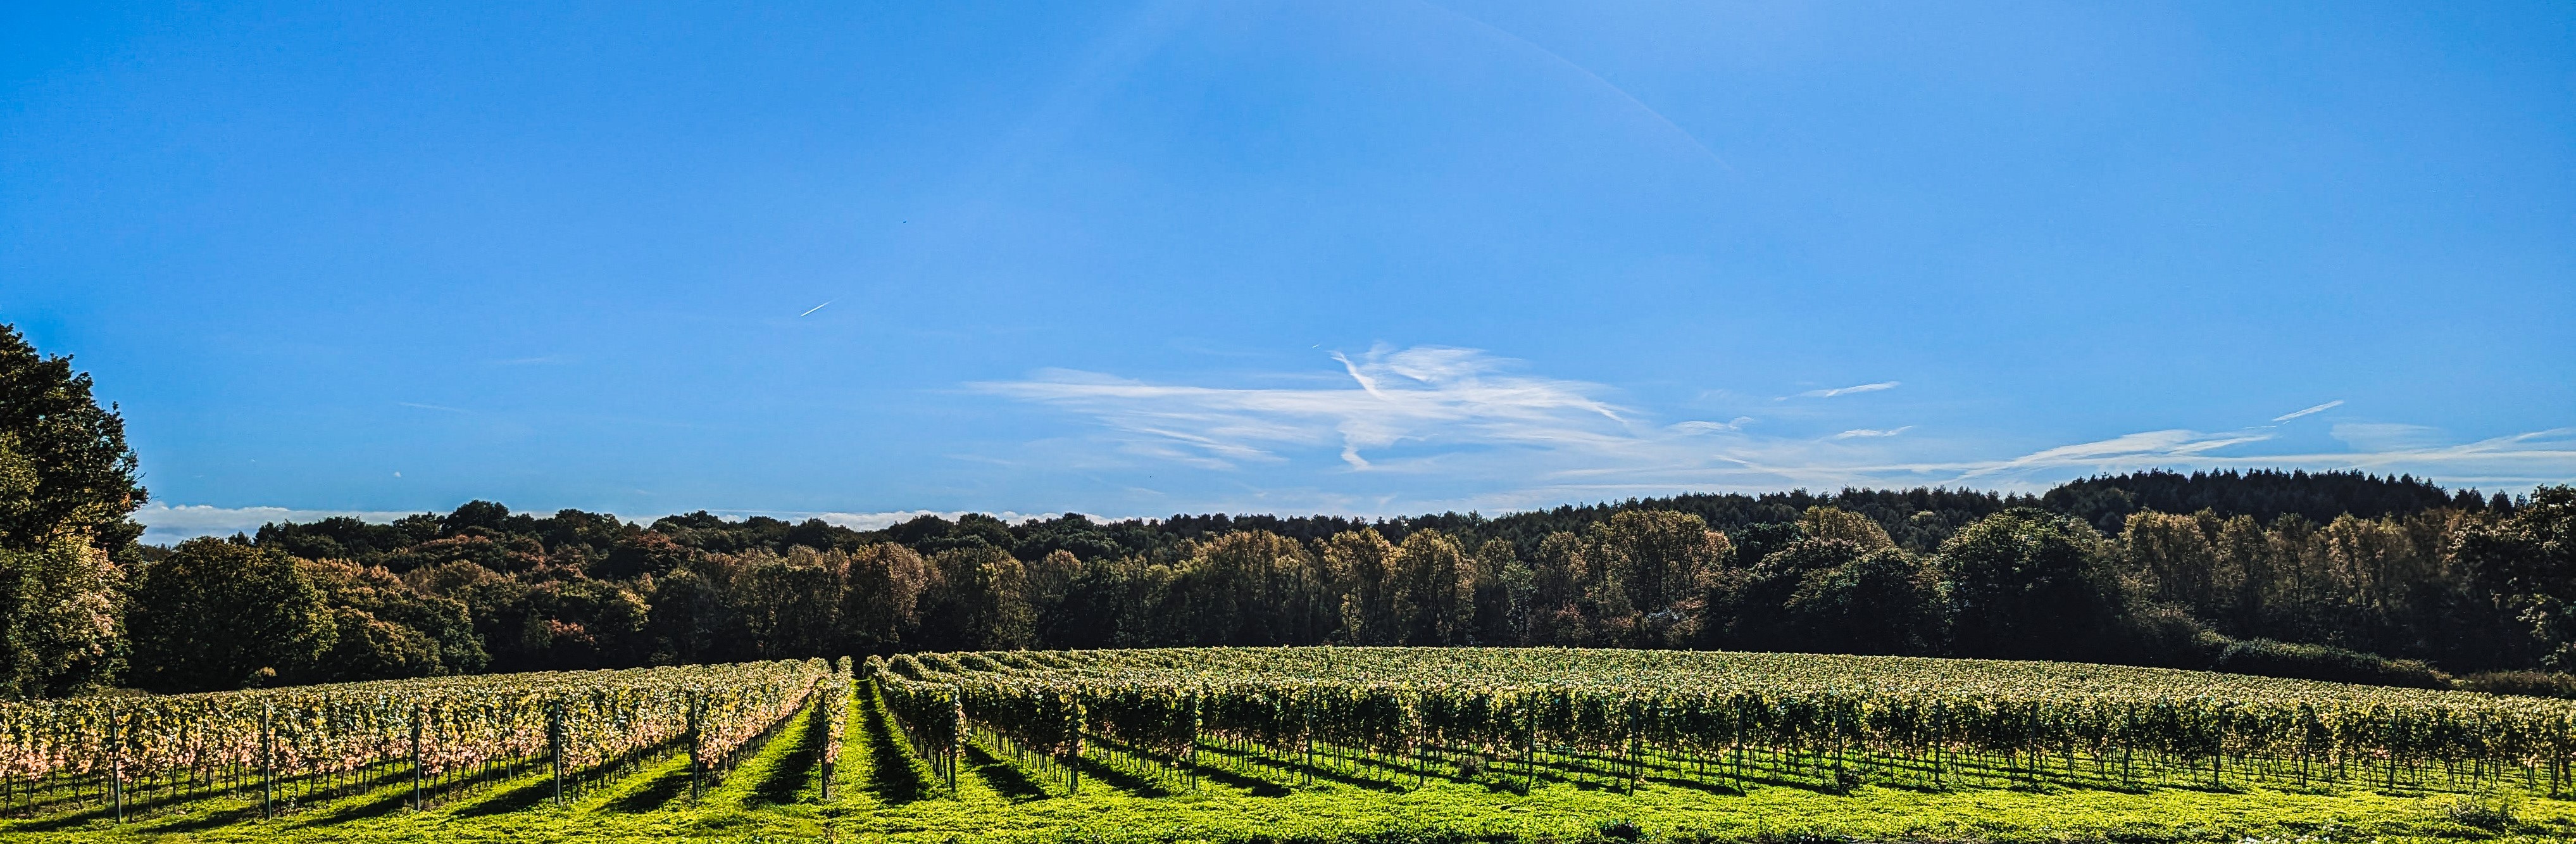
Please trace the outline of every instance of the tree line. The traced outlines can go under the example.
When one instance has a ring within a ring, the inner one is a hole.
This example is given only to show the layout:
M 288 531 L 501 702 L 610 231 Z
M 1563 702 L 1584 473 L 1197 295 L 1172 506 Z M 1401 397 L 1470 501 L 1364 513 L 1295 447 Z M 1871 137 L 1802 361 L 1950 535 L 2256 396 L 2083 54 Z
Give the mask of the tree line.
M 144 500 L 117 413 L 92 401 L 88 377 L 0 328 L 0 695 L 60 695 L 116 686 L 171 691 L 500 671 L 576 669 L 907 651 L 1225 645 L 1539 645 L 1766 650 L 2080 660 L 2429 685 L 2449 673 L 2576 668 L 2576 489 L 2549 486 L 2521 499 L 2356 472 L 2140 473 L 2083 479 L 2032 497 L 1943 489 L 1681 495 L 1486 517 L 1453 513 L 1386 519 L 1215 515 L 1104 522 L 1075 514 L 1010 523 L 985 515 L 918 518 L 877 530 L 695 513 L 639 524 L 576 509 L 535 516 L 483 501 L 379 524 L 344 518 L 265 525 L 254 534 L 147 547 L 127 515 Z

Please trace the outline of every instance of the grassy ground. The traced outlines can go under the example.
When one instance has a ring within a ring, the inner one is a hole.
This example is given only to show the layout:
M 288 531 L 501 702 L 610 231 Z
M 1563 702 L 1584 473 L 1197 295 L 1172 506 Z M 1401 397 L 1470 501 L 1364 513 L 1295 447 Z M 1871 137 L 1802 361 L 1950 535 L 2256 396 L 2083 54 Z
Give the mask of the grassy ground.
M 2512 802 L 2509 822 L 2496 816 L 2497 799 L 2472 808 L 2460 795 L 2387 795 L 2361 790 L 2313 793 L 2156 789 L 2147 792 L 1975 790 L 1941 792 L 1862 787 L 1845 796 L 1786 786 L 1753 786 L 1744 792 L 1653 781 L 1633 794 L 1572 782 L 1545 782 L 1525 795 L 1455 778 L 1397 790 L 1358 779 L 1275 780 L 1208 769 L 1197 788 L 1093 765 L 1075 795 L 1052 773 L 1023 768 L 984 752 L 971 753 L 952 793 L 895 738 L 873 702 L 862 702 L 851 723 L 830 802 L 821 800 L 819 719 L 802 718 L 702 797 L 691 798 L 684 758 L 673 757 L 586 790 L 564 807 L 549 804 L 550 782 L 538 774 L 503 780 L 426 812 L 409 810 L 407 781 L 308 806 L 277 820 L 259 821 L 256 803 L 212 798 L 152 809 L 120 826 L 92 809 L 0 822 L 0 841 L 46 844 L 137 840 L 274 844 L 314 841 L 460 842 L 620 840 L 930 842 L 959 841 L 1575 841 L 1608 839 L 1773 841 L 1896 840 L 2188 842 L 2295 842 L 2424 840 L 2576 841 L 2576 803 L 2527 797 Z

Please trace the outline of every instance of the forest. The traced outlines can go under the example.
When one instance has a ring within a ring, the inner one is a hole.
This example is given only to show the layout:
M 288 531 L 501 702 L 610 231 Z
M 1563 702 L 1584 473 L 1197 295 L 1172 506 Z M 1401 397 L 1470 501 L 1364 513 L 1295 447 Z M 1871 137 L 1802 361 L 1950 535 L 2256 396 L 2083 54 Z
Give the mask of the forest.
M 117 411 L 93 400 L 89 377 L 0 330 L 0 696 L 53 697 L 124 688 L 171 692 L 513 671 L 606 668 L 927 651 L 1273 645 L 1521 645 L 2023 658 L 2189 668 L 2385 684 L 2562 693 L 2576 654 L 2576 487 L 2548 486 L 2518 497 L 2354 472 L 2141 472 L 2085 478 L 2030 496 L 1946 489 L 1679 495 L 1493 516 L 1451 513 L 1385 519 L 1215 514 L 1107 521 L 1074 514 L 1010 523 L 988 516 L 922 517 L 876 530 L 699 512 L 640 524 L 577 509 L 530 515 L 484 500 L 379 525 L 346 518 L 265 525 L 254 534 L 146 546 L 129 515 L 147 499 Z

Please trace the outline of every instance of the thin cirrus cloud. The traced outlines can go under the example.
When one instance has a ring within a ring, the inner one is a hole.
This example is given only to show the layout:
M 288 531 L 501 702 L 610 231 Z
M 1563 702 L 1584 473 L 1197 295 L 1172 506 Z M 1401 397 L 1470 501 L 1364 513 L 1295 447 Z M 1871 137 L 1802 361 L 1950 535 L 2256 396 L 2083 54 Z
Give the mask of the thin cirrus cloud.
M 1400 350 L 1377 348 L 1357 359 L 1334 353 L 1347 379 L 1303 388 L 1226 388 L 1156 384 L 1073 370 L 1047 370 L 1030 380 L 971 384 L 978 391 L 1067 410 L 1097 419 L 1129 453 L 1170 458 L 1208 469 L 1233 469 L 1244 463 L 1282 463 L 1286 451 L 1329 446 L 1352 469 L 1378 468 L 1368 454 L 1404 446 L 1474 445 L 1577 452 L 1617 450 L 1634 438 L 1623 408 L 1593 396 L 1598 385 L 1512 373 L 1509 363 L 1466 348 L 1418 347 Z
M 1900 381 L 1887 381 L 1837 388 L 1810 390 L 1791 396 L 1778 397 L 1773 401 L 1784 401 L 1790 398 L 1826 398 L 1887 390 L 1900 386 Z
M 2295 468 L 2416 474 L 2450 485 L 2513 489 L 2576 479 L 2576 426 L 2461 442 L 2432 426 L 2348 420 L 2330 428 L 2346 451 L 2281 451 L 2279 421 L 2214 432 L 2168 427 L 2043 448 L 1921 434 L 1915 425 L 1833 427 L 1828 419 L 1658 421 L 1654 413 L 1611 398 L 1619 392 L 1603 384 L 1531 374 L 1524 364 L 1468 348 L 1379 347 L 1306 373 L 1259 373 L 1256 388 L 1163 383 L 1074 370 L 1045 370 L 1023 380 L 968 384 L 970 391 L 1059 412 L 1084 424 L 1027 447 L 1058 450 L 1047 463 L 1082 470 L 1161 472 L 1176 465 L 1200 470 L 1198 492 L 1161 500 L 1183 511 L 1325 511 L 1355 514 L 1526 509 L 1579 501 L 1693 491 L 1939 485 L 2025 491 L 2084 474 L 2148 469 Z M 135 513 L 153 542 L 255 530 L 262 523 L 344 516 L 382 522 L 408 513 L 248 507 L 170 506 L 155 503 Z M 730 512 L 872 529 L 926 514 L 954 518 L 959 513 L 909 510 L 880 512 Z M 2339 404 L 2287 414 L 2293 420 Z
M 2344 400 L 2334 400 L 2272 418 L 2271 422 L 2278 423 L 2288 421 L 2328 410 L 2344 404 Z
M 1290 387 L 1221 387 L 1157 383 L 1090 372 L 1047 370 L 1025 380 L 968 384 L 975 391 L 1062 411 L 1092 423 L 1081 451 L 1098 455 L 1097 443 L 1130 460 L 1167 461 L 1233 475 L 1246 484 L 1269 485 L 1300 470 L 1323 471 L 1313 459 L 1335 453 L 1342 471 L 1296 479 L 1401 509 L 1404 505 L 1535 506 L 1589 497 L 1709 489 L 1772 489 L 1845 485 L 1973 484 L 1991 488 L 2031 488 L 2082 474 L 2154 468 L 2282 467 L 2410 472 L 2454 483 L 2524 485 L 2562 481 L 2576 474 L 2576 447 L 2566 430 L 2542 431 L 2462 444 L 2380 439 L 2350 452 L 2259 453 L 2276 435 L 2269 424 L 2215 432 L 2163 428 L 1994 456 L 1998 443 L 1898 436 L 1917 426 L 1853 427 L 1825 436 L 1756 433 L 1751 418 L 1654 424 L 1651 413 L 1615 402 L 1607 385 L 1528 374 L 1521 363 L 1458 347 L 1380 348 L 1356 357 L 1334 354 L 1341 377 L 1291 373 L 1268 376 L 1306 382 Z M 1435 484 L 1472 490 L 1444 499 L 1407 495 L 1407 485 Z M 1799 394 L 1819 398 L 1894 388 L 1890 381 Z M 2290 414 L 2289 420 L 2337 406 L 2337 402 Z

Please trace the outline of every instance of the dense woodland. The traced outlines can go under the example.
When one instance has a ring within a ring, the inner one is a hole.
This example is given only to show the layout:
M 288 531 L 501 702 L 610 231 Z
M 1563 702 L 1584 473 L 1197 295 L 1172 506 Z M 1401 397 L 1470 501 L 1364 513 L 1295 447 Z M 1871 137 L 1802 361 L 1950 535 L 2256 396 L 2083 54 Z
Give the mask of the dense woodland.
M 2451 673 L 2576 669 L 2576 487 L 2545 487 L 2522 499 L 2350 472 L 2138 473 L 2077 480 L 2033 497 L 1941 489 L 1683 495 L 1488 517 L 1454 513 L 1390 519 L 1207 515 L 1107 522 L 1074 515 L 1009 524 L 987 516 L 924 517 L 878 530 L 695 513 L 642 524 L 571 510 L 535 516 L 484 501 L 377 525 L 346 518 L 265 525 L 254 535 L 145 547 L 127 516 L 146 499 L 117 414 L 92 400 L 88 378 L 0 327 L 0 696 L 62 695 L 118 687 L 173 691 L 478 672 L 592 668 L 928 650 L 1234 645 L 1543 645 L 1803 651 L 2081 660 L 2437 686 Z M 2543 689 L 2549 674 L 2487 680 Z

